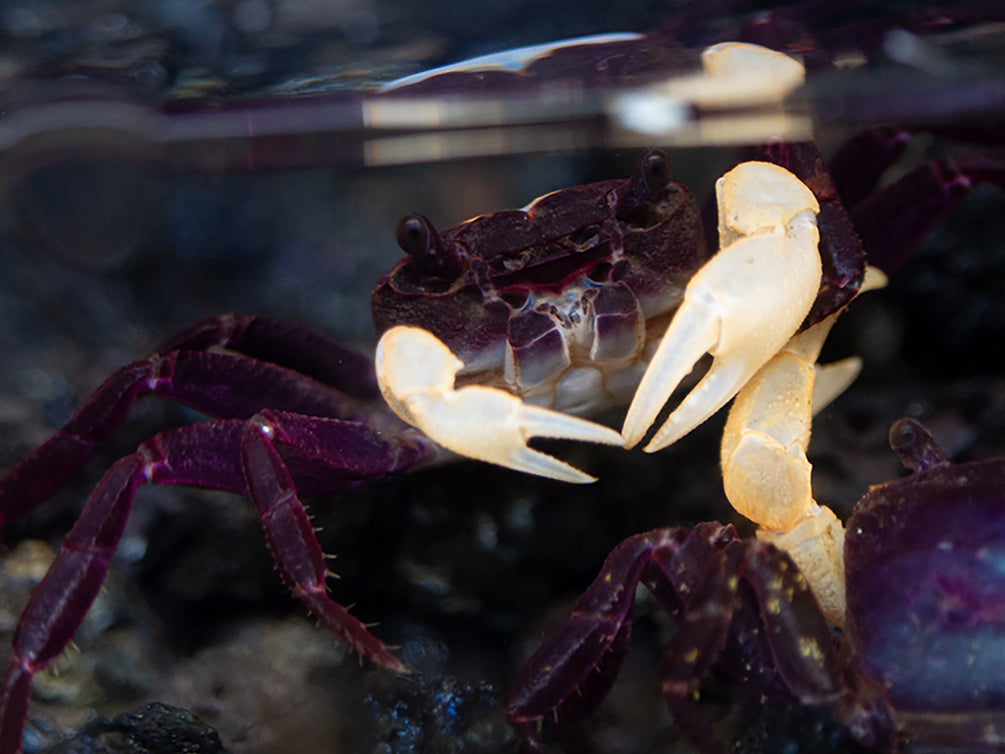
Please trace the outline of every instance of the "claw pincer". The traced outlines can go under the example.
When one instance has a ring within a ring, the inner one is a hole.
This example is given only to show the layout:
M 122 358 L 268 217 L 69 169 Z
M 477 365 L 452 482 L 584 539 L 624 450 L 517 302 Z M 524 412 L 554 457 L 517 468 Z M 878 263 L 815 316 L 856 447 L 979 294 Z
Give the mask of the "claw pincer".
M 420 429 L 441 446 L 458 454 L 532 474 L 575 483 L 593 482 L 594 478 L 549 455 L 529 448 L 526 442 L 532 437 L 570 439 L 621 446 L 622 438 L 616 431 L 582 419 L 524 403 L 517 397 L 501 389 L 476 385 L 454 389 L 455 376 L 465 366 L 439 339 L 421 328 L 398 326 L 386 332 L 378 344 L 375 361 L 379 385 L 387 403 L 400 418 Z
M 720 251 L 690 280 L 681 303 L 658 347 L 630 405 L 622 431 L 630 448 L 639 442 L 677 386 L 707 351 L 715 360 L 703 379 L 673 412 L 645 449 L 652 453 L 676 441 L 725 405 L 761 366 L 765 364 L 798 329 L 819 291 L 821 272 L 816 218 L 819 206 L 812 192 L 790 172 L 772 163 L 752 162 L 740 164 L 716 183 L 719 218 Z

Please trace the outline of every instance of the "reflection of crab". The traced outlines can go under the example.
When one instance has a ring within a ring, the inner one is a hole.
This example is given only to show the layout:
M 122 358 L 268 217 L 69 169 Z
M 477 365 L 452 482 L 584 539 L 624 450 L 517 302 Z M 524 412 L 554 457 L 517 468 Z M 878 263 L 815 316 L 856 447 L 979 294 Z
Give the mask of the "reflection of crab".
M 951 466 L 926 431 L 915 420 L 901 420 L 890 431 L 890 443 L 914 476 L 873 487 L 860 501 L 850 519 L 845 552 L 848 601 L 840 650 L 803 577 L 784 553 L 757 540 L 740 540 L 731 526 L 704 523 L 693 530 L 663 529 L 632 536 L 615 548 L 565 624 L 535 653 L 517 678 L 510 706 L 510 718 L 533 741 L 543 720 L 569 724 L 589 714 L 609 690 L 627 651 L 636 584 L 643 583 L 676 619 L 677 628 L 666 649 L 661 670 L 663 697 L 678 722 L 701 751 L 719 751 L 722 747 L 699 713 L 695 700 L 701 680 L 717 664 L 765 702 L 798 701 L 831 706 L 857 739 L 870 746 L 893 749 L 896 728 L 931 745 L 972 745 L 997 750 L 1005 743 L 1005 608 L 1005 494 L 1005 463 L 1002 458 Z
M 861 284 L 863 265 L 848 224 L 817 165 L 800 146 L 793 149 L 792 168 L 814 189 L 812 193 L 785 171 L 763 163 L 742 165 L 720 184 L 720 236 L 725 248 L 707 265 L 700 219 L 687 190 L 670 182 L 666 160 L 660 152 L 646 152 L 633 177 L 556 192 L 523 211 L 492 214 L 437 235 L 423 218 L 413 217 L 400 226 L 399 238 L 413 259 L 397 268 L 374 293 L 380 329 L 402 322 L 427 325 L 449 342 L 464 364 L 418 334 L 422 356 L 401 366 L 394 359 L 415 345 L 408 330 L 390 329 L 378 353 L 381 387 L 393 408 L 428 434 L 411 431 L 374 403 L 377 393 L 369 363 L 326 339 L 292 326 L 254 318 L 230 317 L 205 321 L 169 340 L 153 358 L 130 365 L 115 373 L 61 430 L 0 481 L 0 520 L 9 522 L 52 493 L 109 437 L 139 394 L 150 392 L 191 406 L 218 419 L 158 435 L 115 464 L 102 478 L 26 610 L 14 639 L 15 656 L 2 688 L 0 750 L 17 750 L 32 675 L 65 648 L 100 586 L 139 484 L 190 484 L 248 494 L 258 508 L 274 558 L 287 584 L 325 624 L 361 653 L 392 669 L 402 663 L 325 592 L 326 564 L 298 496 L 341 489 L 412 466 L 434 451 L 433 441 L 455 451 L 575 481 L 585 481 L 582 473 L 526 447 L 526 437 L 537 434 L 622 443 L 618 433 L 543 409 L 526 407 L 505 391 L 485 387 L 453 390 L 455 373 L 466 364 L 461 378 L 519 387 L 533 400 L 584 413 L 629 395 L 655 343 L 644 338 L 674 323 L 654 357 L 659 370 L 682 342 L 677 377 L 646 381 L 625 425 L 632 444 L 700 354 L 710 349 L 718 361 L 677 420 L 692 410 L 677 436 L 717 409 L 788 340 L 808 315 L 813 322 L 840 308 Z M 738 264 L 764 267 L 756 280 L 772 280 L 768 296 L 731 273 Z M 442 407 L 460 403 L 459 418 L 481 432 L 456 435 Z M 752 311 L 762 311 L 758 338 L 742 338 Z M 751 193 L 751 172 L 778 190 L 776 194 Z M 816 246 L 819 203 L 825 285 L 819 295 L 821 268 Z M 899 192 L 920 193 L 927 185 L 916 179 L 901 184 Z M 500 422 L 486 432 L 486 411 L 500 413 Z M 797 270 L 783 293 L 778 282 Z M 390 288 L 405 297 L 390 304 Z

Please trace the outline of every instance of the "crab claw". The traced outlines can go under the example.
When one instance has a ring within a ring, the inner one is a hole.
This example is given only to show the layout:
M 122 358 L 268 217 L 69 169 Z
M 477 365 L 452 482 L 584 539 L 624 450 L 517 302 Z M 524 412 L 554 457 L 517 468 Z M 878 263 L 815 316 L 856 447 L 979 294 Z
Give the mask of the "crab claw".
M 500 389 L 475 385 L 454 389 L 455 376 L 465 365 L 434 335 L 420 328 L 399 326 L 387 330 L 378 344 L 375 361 L 378 382 L 386 402 L 401 419 L 423 431 L 436 443 L 458 454 L 528 473 L 568 482 L 589 483 L 595 478 L 553 457 L 527 447 L 530 437 L 562 438 L 622 446 L 622 436 L 612 429 L 555 411 L 525 404 L 517 397 Z
M 789 171 L 770 163 L 750 162 L 741 164 L 719 179 L 716 185 L 721 250 L 691 279 L 684 297 L 652 359 L 629 408 L 622 432 L 628 448 L 640 441 L 680 382 L 707 351 L 715 358 L 711 367 L 696 387 L 689 393 L 644 449 L 652 453 L 676 441 L 719 410 L 796 332 L 817 295 L 822 275 L 816 221 L 819 206 L 811 191 Z

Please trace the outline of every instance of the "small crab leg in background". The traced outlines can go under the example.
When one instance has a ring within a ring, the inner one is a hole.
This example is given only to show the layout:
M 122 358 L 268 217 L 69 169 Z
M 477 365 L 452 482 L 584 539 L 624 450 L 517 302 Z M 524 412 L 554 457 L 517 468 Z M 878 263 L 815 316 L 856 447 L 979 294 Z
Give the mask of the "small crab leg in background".
M 772 163 L 744 162 L 716 181 L 721 249 L 692 279 L 685 292 L 684 299 L 667 330 L 641 382 L 627 414 L 622 433 L 629 448 L 639 442 L 677 386 L 706 352 L 716 357 L 708 373 L 675 410 L 645 449 L 652 453 L 676 441 L 719 410 L 795 334 L 814 301 L 820 286 L 821 272 L 816 217 L 820 207 L 811 191 L 790 172 Z
M 620 446 L 623 442 L 620 433 L 597 424 L 540 407 L 524 404 L 519 398 L 499 389 L 475 385 L 454 389 L 455 376 L 465 365 L 440 340 L 427 331 L 414 327 L 398 326 L 386 331 L 378 344 L 375 361 L 379 385 L 387 403 L 399 417 L 426 433 L 434 442 L 455 453 L 528 473 L 568 482 L 581 483 L 593 482 L 595 478 L 557 459 L 528 447 L 526 442 L 532 437 L 571 439 Z

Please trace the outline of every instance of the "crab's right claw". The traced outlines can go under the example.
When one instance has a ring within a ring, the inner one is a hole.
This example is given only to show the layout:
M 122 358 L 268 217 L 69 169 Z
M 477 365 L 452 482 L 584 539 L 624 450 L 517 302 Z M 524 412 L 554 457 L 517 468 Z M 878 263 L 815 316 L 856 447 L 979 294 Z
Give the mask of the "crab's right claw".
M 629 408 L 622 433 L 629 448 L 640 441 L 680 382 L 707 351 L 715 359 L 707 374 L 675 410 L 645 449 L 651 453 L 679 439 L 719 410 L 793 336 L 807 314 L 819 290 L 821 274 L 816 217 L 819 207 L 811 191 L 789 171 L 770 163 L 750 162 L 739 165 L 716 182 L 719 211 L 720 250 L 690 281 L 683 300 L 654 355 Z
M 398 326 L 387 331 L 381 339 L 376 352 L 377 378 L 385 400 L 400 418 L 421 430 L 442 447 L 464 456 L 504 466 L 516 470 L 567 482 L 582 483 L 593 482 L 595 478 L 553 457 L 527 447 L 527 441 L 532 437 L 571 439 L 621 446 L 624 441 L 618 432 L 594 423 L 550 410 L 525 404 L 518 398 L 500 389 L 481 386 L 454 389 L 455 375 L 465 365 L 437 338 L 421 328 Z

